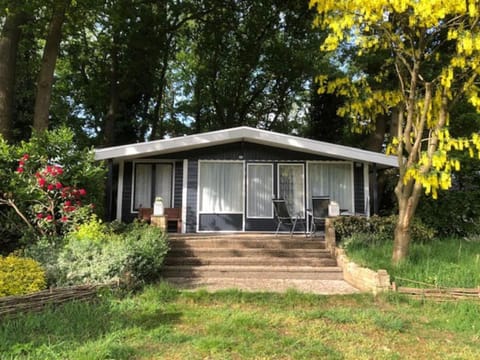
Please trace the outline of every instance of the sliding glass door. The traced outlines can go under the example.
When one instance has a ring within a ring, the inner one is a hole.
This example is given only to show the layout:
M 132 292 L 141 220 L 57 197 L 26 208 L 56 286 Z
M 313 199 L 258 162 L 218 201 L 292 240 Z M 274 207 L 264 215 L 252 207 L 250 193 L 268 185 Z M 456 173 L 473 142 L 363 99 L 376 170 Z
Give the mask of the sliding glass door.
M 298 215 L 303 218 L 305 217 L 305 207 L 304 164 L 278 164 L 278 197 L 285 199 L 286 204 L 289 211 L 292 216 Z

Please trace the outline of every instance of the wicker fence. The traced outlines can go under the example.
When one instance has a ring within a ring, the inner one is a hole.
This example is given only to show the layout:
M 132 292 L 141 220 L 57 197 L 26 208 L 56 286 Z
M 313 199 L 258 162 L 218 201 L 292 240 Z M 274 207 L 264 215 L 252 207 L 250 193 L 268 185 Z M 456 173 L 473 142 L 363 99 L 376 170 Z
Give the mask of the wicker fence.
M 69 287 L 48 289 L 28 295 L 18 296 L 11 296 L 0 298 L 0 317 L 7 315 L 14 315 L 25 312 L 41 311 L 46 305 L 59 305 L 69 301 L 76 300 L 84 301 L 96 299 L 99 288 L 111 287 L 111 285 L 81 285 Z
M 411 287 L 397 286 L 395 282 L 392 283 L 392 290 L 416 299 L 429 299 L 439 301 L 471 300 L 480 300 L 480 287 L 476 288 L 451 288 L 437 287 L 426 283 L 397 277 L 397 279 L 406 282 L 408 282 L 423 286 L 424 288 Z

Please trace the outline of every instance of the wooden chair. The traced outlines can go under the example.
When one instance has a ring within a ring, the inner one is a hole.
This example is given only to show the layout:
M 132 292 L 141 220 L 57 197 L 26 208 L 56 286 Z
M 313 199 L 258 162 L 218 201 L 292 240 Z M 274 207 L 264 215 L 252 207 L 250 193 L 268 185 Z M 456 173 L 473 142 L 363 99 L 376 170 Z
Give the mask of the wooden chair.
M 182 229 L 182 219 L 181 208 L 164 208 L 164 213 L 167 217 L 167 221 L 170 222 L 176 222 L 176 229 L 178 233 L 181 233 Z
M 138 219 L 142 220 L 140 221 L 145 221 L 149 223 L 150 223 L 151 219 L 151 217 L 153 214 L 153 208 L 139 208 L 138 211 Z

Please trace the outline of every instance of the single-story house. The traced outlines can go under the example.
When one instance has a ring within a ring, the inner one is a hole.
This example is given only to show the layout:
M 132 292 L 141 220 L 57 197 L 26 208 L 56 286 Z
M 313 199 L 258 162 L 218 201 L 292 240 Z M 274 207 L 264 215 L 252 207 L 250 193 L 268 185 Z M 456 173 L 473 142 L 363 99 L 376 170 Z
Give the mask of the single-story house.
M 164 199 L 164 207 L 181 208 L 182 233 L 207 232 L 270 232 L 276 230 L 272 198 L 280 197 L 285 199 L 291 212 L 305 218 L 313 196 L 328 196 L 337 203 L 343 211 L 370 216 L 370 189 L 369 178 L 371 174 L 376 175 L 376 168 L 397 167 L 396 157 L 349 147 L 247 127 L 238 127 L 229 129 L 148 142 L 97 149 L 95 153 L 96 160 L 107 160 L 109 171 L 107 189 L 107 218 L 130 222 L 137 216 L 140 208 L 153 206 L 154 199 L 159 196 Z

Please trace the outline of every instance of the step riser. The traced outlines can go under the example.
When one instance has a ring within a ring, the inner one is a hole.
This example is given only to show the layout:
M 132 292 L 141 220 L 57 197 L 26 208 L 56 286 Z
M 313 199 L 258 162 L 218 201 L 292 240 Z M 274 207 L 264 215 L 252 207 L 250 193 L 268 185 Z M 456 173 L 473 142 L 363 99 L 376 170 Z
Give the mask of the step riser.
M 202 266 L 209 265 L 226 265 L 239 266 L 256 265 L 261 264 L 267 266 L 293 266 L 297 265 L 306 266 L 318 266 L 322 267 L 329 266 L 336 266 L 337 264 L 335 260 L 327 257 L 321 259 L 309 258 L 252 258 L 248 257 L 224 258 L 197 258 L 199 257 L 187 258 L 179 257 L 175 258 L 167 257 L 165 260 L 165 265 L 193 265 Z
M 283 241 L 259 241 L 219 240 L 215 241 L 211 240 L 200 240 L 184 241 L 177 240 L 173 241 L 170 241 L 170 249 L 186 249 L 217 248 L 240 249 L 315 249 L 325 249 L 325 243 L 322 241 L 293 241 L 289 242 Z
M 284 279 L 307 280 L 343 280 L 343 274 L 341 271 L 323 272 L 319 273 L 311 272 L 297 272 L 283 271 L 269 272 L 265 271 L 259 272 L 246 272 L 242 271 L 238 272 L 230 271 L 187 271 L 183 272 L 173 271 L 174 272 L 164 271 L 161 275 L 166 278 L 192 278 L 197 279 L 220 278 L 256 279 Z
M 290 249 L 286 250 L 266 249 L 180 249 L 172 249 L 168 254 L 169 257 L 248 257 L 259 257 L 257 256 L 266 257 L 320 257 L 328 257 L 329 255 L 328 251 L 324 250 L 308 249 Z

